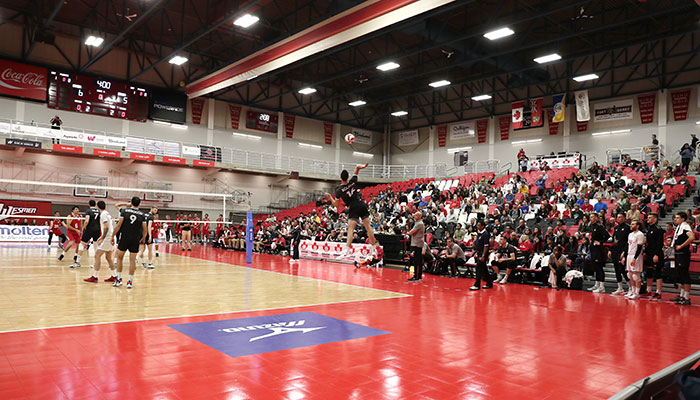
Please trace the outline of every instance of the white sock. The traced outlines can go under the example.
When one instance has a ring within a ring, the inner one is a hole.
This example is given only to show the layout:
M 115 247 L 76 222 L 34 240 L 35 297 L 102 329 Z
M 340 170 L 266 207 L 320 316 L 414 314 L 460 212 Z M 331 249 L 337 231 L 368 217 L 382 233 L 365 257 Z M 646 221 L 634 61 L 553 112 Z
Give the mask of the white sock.
M 78 254 L 75 259 L 76 262 L 80 262 L 80 257 Z
M 94 271 L 96 272 L 93 272 L 93 277 L 98 278 L 98 272 Z
M 623 285 L 623 283 L 622 282 L 618 282 L 617 285 L 618 285 L 618 289 L 620 290 L 624 290 Z
M 109 270 L 111 271 L 111 275 L 112 277 L 116 277 L 117 275 L 117 274 L 116 270 Z
M 122 278 L 122 273 L 120 272 L 117 273 L 117 277 L 120 281 Z
M 128 281 L 132 281 L 133 283 L 133 275 L 129 275 Z

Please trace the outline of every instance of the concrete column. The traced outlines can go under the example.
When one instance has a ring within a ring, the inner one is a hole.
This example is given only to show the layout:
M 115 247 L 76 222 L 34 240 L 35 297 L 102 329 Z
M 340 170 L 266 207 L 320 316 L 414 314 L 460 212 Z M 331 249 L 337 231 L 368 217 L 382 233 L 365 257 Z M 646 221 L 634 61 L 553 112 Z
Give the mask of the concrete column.
M 335 163 L 340 163 L 340 146 L 342 137 L 341 124 L 337 123 L 333 123 L 333 139 L 335 150 Z M 324 144 L 325 142 L 325 131 L 324 133 Z
M 574 123 L 575 125 L 576 113 L 575 105 L 571 107 L 568 107 L 566 111 L 569 115 L 565 117 L 565 120 L 563 124 L 563 151 L 568 152 L 570 147 L 570 140 L 571 128 Z M 545 133 L 548 134 L 548 132 Z
M 15 119 L 20 121 L 24 121 L 25 115 L 25 103 L 22 101 L 16 101 L 16 108 Z M 50 121 L 40 121 L 43 123 L 47 123 Z
M 278 123 L 277 138 L 277 142 L 276 155 L 278 156 L 276 160 L 276 168 L 281 170 L 282 165 L 282 161 L 281 159 L 283 146 L 284 126 L 284 113 L 279 111 L 278 116 Z
M 212 146 L 214 141 L 214 132 L 215 110 L 215 98 L 208 98 L 208 110 L 207 133 L 207 145 Z
M 668 99 L 668 91 L 664 90 L 659 90 L 657 97 L 658 101 L 657 105 L 658 115 L 658 128 L 657 137 L 659 141 L 661 148 L 661 152 L 667 157 L 671 158 L 670 153 L 667 148 L 667 137 L 668 109 L 667 105 Z
M 495 158 L 495 135 L 496 129 L 497 119 L 491 116 L 488 121 L 487 133 L 488 149 L 488 159 L 491 160 Z
M 130 131 L 130 121 L 126 120 L 122 120 L 121 133 L 125 136 L 129 135 Z
M 428 140 L 429 144 L 428 165 L 433 165 L 434 163 L 434 156 L 435 134 L 435 130 L 436 130 L 435 126 L 430 126 L 429 129 L 429 136 Z

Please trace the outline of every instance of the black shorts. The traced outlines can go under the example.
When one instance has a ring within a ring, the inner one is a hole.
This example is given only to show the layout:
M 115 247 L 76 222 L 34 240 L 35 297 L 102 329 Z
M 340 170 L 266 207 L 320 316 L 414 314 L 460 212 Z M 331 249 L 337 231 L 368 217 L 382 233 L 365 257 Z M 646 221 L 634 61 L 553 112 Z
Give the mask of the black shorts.
M 81 238 L 81 242 L 85 243 L 89 243 L 91 239 L 94 243 L 98 241 L 101 235 L 100 229 L 91 229 L 87 230 L 87 228 L 83 233 Z
M 148 234 L 145 239 L 145 244 L 148 245 L 153 244 L 153 238 L 151 234 Z
M 662 255 L 660 255 L 657 263 L 653 263 L 652 256 L 647 261 L 645 258 L 644 269 L 647 279 L 652 279 L 656 280 L 658 279 L 662 279 L 663 276 L 664 262 L 665 261 Z
M 138 253 L 140 245 L 140 238 L 132 238 L 122 235 L 122 236 L 118 244 L 117 249 L 124 252 L 128 251 L 132 253 Z
M 369 211 L 368 207 L 365 202 L 360 201 L 356 201 L 348 207 L 349 214 L 348 217 L 351 220 L 361 221 L 362 220 L 369 217 Z

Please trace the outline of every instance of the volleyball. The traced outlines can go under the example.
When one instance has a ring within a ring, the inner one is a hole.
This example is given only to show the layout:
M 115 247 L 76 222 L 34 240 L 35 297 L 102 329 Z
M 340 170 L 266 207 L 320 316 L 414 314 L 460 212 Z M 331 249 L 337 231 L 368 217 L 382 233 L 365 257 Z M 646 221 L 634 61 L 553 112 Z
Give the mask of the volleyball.
M 355 140 L 355 135 L 352 133 L 347 133 L 345 136 L 345 140 L 348 144 L 352 144 Z

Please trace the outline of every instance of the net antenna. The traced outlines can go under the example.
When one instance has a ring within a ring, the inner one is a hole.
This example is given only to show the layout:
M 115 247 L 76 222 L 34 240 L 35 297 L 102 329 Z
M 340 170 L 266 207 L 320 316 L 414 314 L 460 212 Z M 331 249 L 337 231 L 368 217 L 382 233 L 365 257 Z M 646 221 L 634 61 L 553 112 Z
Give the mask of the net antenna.
M 76 197 L 103 198 L 108 198 L 108 191 L 103 187 L 107 186 L 108 178 L 103 176 L 83 175 L 75 175 L 75 184 L 80 185 L 88 185 L 84 187 L 75 187 L 72 194 Z

